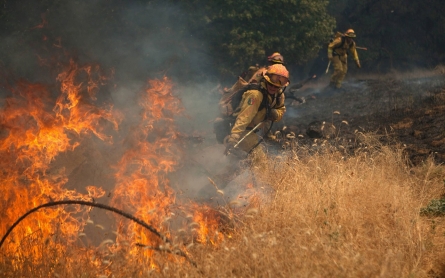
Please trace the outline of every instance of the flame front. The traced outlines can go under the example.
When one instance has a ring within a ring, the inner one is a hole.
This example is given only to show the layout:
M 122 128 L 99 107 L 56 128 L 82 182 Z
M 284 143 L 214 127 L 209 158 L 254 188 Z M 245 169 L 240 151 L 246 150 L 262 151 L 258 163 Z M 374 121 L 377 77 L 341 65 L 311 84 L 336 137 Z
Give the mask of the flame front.
M 125 241 L 129 259 L 142 260 L 152 268 L 157 268 L 152 249 L 167 248 L 179 248 L 183 250 L 186 243 L 195 241 L 204 244 L 216 244 L 224 238 L 219 232 L 219 215 L 209 207 L 193 203 L 189 205 L 179 204 L 167 176 L 182 165 L 183 145 L 179 139 L 175 118 L 185 116 L 181 101 L 172 93 L 173 83 L 167 78 L 148 81 L 147 89 L 139 95 L 139 113 L 135 124 L 134 119 L 125 119 L 122 115 L 132 113 L 119 113 L 110 105 L 96 105 L 96 94 L 107 79 L 101 72 L 99 66 L 89 65 L 81 66 L 71 61 L 65 70 L 58 75 L 56 81 L 60 84 L 58 96 L 54 102 L 50 86 L 22 81 L 9 87 L 11 94 L 0 113 L 1 132 L 0 137 L 0 152 L 2 156 L 0 176 L 2 181 L 0 206 L 3 213 L 0 223 L 0 234 L 5 234 L 9 226 L 29 210 L 47 202 L 67 199 L 92 201 L 104 195 L 105 191 L 94 185 L 84 185 L 85 193 L 67 189 L 68 176 L 64 168 L 55 162 L 60 154 L 74 151 L 94 136 L 109 146 L 108 150 L 115 150 L 114 173 L 115 185 L 112 195 L 111 205 L 148 223 L 172 241 L 168 244 L 140 225 L 117 216 L 116 241 L 111 240 L 112 245 L 108 250 L 112 252 L 123 248 Z M 66 257 L 67 246 L 75 247 L 80 243 L 79 238 L 89 221 L 89 208 L 78 206 L 60 207 L 38 210 L 20 223 L 2 247 L 6 251 L 15 268 L 21 268 L 25 258 L 37 265 L 44 260 L 45 249 L 55 250 L 54 256 Z M 64 267 L 68 269 L 77 261 L 64 257 Z M 95 249 L 103 245 L 85 250 L 91 258 Z M 95 259 L 90 259 L 90 263 L 98 267 L 102 264 Z M 41 248 L 37 241 L 45 241 L 46 248 Z M 155 247 L 140 250 L 141 245 Z M 120 127 L 127 120 L 128 129 Z
M 1 136 L 0 141 L 1 168 L 0 175 L 2 182 L 0 189 L 2 218 L 0 222 L 0 231 L 3 235 L 10 225 L 20 216 L 29 210 L 41 204 L 54 200 L 69 199 L 88 200 L 99 197 L 104 194 L 103 190 L 91 186 L 85 187 L 89 194 L 84 194 L 63 188 L 67 178 L 63 168 L 55 169 L 50 167 L 54 160 L 60 153 L 74 150 L 82 141 L 82 137 L 94 134 L 102 139 L 110 141 L 99 129 L 99 120 L 109 120 L 116 129 L 118 123 L 114 118 L 111 111 L 97 108 L 91 104 L 91 98 L 95 96 L 90 89 L 96 81 L 92 78 L 91 66 L 80 67 L 72 61 L 66 70 L 60 74 L 58 79 L 61 85 L 59 98 L 56 102 L 52 100 L 48 86 L 41 84 L 34 84 L 21 80 L 14 86 L 9 87 L 11 96 L 5 100 L 5 105 L 0 111 Z M 38 248 L 25 248 L 26 242 L 31 242 L 39 238 L 48 239 L 59 233 L 66 243 L 73 242 L 76 238 L 77 232 L 85 225 L 74 216 L 82 210 L 79 206 L 68 211 L 62 208 L 46 209 L 37 212 L 31 217 L 26 219 L 17 228 L 4 248 L 10 253 L 18 253 L 17 261 L 21 261 L 21 257 L 41 259 L 44 251 Z M 90 82 L 86 88 L 82 83 L 75 84 L 75 76 L 86 73 Z M 59 245 L 59 249 L 64 247 Z
M 164 80 L 155 80 L 149 81 L 149 88 L 141 94 L 139 102 L 141 109 L 141 119 L 138 125 L 132 128 L 123 144 L 127 149 L 116 167 L 116 187 L 112 204 L 117 207 L 130 212 L 139 218 L 159 229 L 167 236 L 171 236 L 167 230 L 162 229 L 164 220 L 171 214 L 170 206 L 175 203 L 175 195 L 169 184 L 167 174 L 175 169 L 181 156 L 180 147 L 174 144 L 176 137 L 176 128 L 173 117 L 182 112 L 179 100 L 171 94 L 172 83 L 165 77 Z M 120 225 L 119 234 L 125 234 L 131 236 L 125 240 L 133 242 L 138 242 L 153 246 L 161 244 L 159 240 L 139 225 L 132 222 L 128 225 Z M 148 255 L 152 253 L 147 250 Z

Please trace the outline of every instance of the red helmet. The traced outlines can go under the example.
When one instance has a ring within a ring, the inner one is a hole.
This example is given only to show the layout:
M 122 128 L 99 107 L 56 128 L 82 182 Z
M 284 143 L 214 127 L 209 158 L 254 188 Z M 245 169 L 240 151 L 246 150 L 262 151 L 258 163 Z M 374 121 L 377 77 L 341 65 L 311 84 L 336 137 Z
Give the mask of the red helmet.
M 264 77 L 266 81 L 274 86 L 279 87 L 284 87 L 288 85 L 289 83 L 289 73 L 285 66 L 281 64 L 273 64 L 267 68 L 267 70 L 264 76 Z
M 280 53 L 276 52 L 271 55 L 267 57 L 269 63 L 278 64 L 284 64 L 284 59 L 282 55 Z

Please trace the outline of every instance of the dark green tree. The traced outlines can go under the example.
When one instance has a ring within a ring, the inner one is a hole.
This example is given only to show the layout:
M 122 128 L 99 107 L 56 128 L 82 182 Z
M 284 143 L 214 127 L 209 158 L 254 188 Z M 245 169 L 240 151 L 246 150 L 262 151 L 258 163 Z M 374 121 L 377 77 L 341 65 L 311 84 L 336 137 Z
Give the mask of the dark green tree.
M 273 52 L 277 51 L 283 54 L 288 65 L 294 65 L 301 64 L 316 56 L 320 49 L 324 47 L 335 27 L 335 19 L 328 14 L 326 8 L 330 1 L 324 0 L 270 0 L 266 1 L 226 0 L 207 1 L 203 0 L 180 1 L 191 17 L 191 31 L 198 37 L 208 42 L 210 50 L 219 68 L 220 72 L 236 74 L 256 62 L 265 62 L 265 57 Z
M 443 46 L 445 42 L 445 19 L 443 15 L 445 8 L 445 2 L 441 0 L 429 0 L 425 1 L 415 0 L 392 0 L 384 1 L 362 0 L 330 0 L 329 10 L 336 18 L 340 32 L 352 27 L 356 32 L 358 45 L 368 46 L 368 51 L 360 53 L 361 58 L 365 63 L 365 68 L 381 71 L 392 69 L 409 69 L 413 66 L 431 67 L 444 62 Z

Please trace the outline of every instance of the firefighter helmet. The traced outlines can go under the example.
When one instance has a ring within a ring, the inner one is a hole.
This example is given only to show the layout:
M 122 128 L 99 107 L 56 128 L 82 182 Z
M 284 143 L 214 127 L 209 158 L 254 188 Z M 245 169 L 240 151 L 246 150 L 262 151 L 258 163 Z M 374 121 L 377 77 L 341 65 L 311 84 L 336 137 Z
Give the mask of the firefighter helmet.
M 345 36 L 351 38 L 355 38 L 356 36 L 356 35 L 353 29 L 349 29 L 345 32 Z
M 268 62 L 270 63 L 277 64 L 284 64 L 284 59 L 282 55 L 280 53 L 276 52 L 271 55 L 266 58 L 268 58 Z
M 274 64 L 270 66 L 269 66 L 264 76 L 265 80 L 272 85 L 278 87 L 284 87 L 288 85 L 289 83 L 289 73 L 285 66 L 281 64 Z

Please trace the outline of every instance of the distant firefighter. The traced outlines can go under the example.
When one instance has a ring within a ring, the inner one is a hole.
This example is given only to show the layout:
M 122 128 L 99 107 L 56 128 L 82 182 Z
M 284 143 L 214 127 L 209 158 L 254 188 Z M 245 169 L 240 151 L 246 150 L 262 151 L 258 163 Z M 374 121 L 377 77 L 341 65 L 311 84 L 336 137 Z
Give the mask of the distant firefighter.
M 329 44 L 328 47 L 328 58 L 331 64 L 332 63 L 334 68 L 334 72 L 331 77 L 329 87 L 340 89 L 347 72 L 347 62 L 348 50 L 353 57 L 358 68 L 362 68 L 361 67 L 359 59 L 356 49 L 356 44 L 353 39 L 356 37 L 354 30 L 350 29 L 343 34 L 338 31 L 335 37 Z
M 263 76 L 266 72 L 268 67 L 275 64 L 280 64 L 284 65 L 284 60 L 283 56 L 279 53 L 278 52 L 274 52 L 274 53 L 267 57 L 268 62 L 268 66 L 259 67 L 257 66 L 253 66 L 249 67 L 247 74 L 247 75 L 243 78 L 250 83 L 259 83 Z

